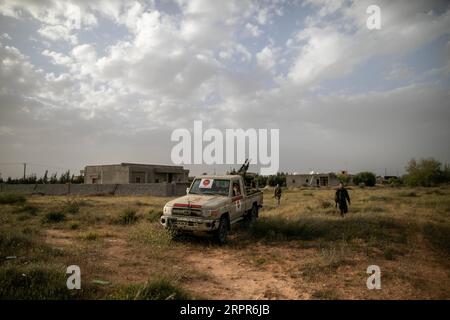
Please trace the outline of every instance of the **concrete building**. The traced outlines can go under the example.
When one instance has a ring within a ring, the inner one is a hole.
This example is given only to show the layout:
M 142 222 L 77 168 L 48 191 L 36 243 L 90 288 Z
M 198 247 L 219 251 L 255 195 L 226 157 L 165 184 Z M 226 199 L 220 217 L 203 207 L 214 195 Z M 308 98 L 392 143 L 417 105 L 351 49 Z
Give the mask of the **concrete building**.
M 104 165 L 90 165 L 85 167 L 84 172 L 84 184 L 127 184 L 131 183 L 135 184 L 144 183 L 159 183 L 184 182 L 188 182 L 189 171 L 180 166 L 156 165 L 148 164 L 120 163 L 122 164 Z
M 335 173 L 310 173 L 308 174 L 292 174 L 286 176 L 286 181 L 287 187 L 333 187 L 338 185 L 339 181 Z

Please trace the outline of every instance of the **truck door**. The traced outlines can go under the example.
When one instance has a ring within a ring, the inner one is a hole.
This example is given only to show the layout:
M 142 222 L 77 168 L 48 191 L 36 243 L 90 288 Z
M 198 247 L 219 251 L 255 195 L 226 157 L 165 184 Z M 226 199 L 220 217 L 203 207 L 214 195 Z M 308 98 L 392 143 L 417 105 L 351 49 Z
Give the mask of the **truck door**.
M 238 179 L 233 179 L 232 182 L 232 203 L 230 211 L 230 216 L 232 221 L 243 215 L 245 211 L 243 200 L 243 196 L 242 192 L 243 192 L 241 181 Z

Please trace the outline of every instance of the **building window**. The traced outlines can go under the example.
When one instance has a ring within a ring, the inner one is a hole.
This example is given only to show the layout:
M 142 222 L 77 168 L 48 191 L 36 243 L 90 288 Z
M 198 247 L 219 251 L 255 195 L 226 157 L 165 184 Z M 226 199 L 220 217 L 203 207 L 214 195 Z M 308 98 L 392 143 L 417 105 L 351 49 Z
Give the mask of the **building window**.
M 155 179 L 155 183 L 159 183 L 159 179 L 157 179 L 159 178 Z
M 306 183 L 310 182 L 309 181 L 309 179 L 306 179 Z
M 292 182 L 293 183 L 295 184 L 295 179 L 293 179 Z
M 92 178 L 92 184 L 98 184 L 98 178 Z
M 141 178 L 140 177 L 136 177 L 135 180 L 136 183 L 141 183 Z

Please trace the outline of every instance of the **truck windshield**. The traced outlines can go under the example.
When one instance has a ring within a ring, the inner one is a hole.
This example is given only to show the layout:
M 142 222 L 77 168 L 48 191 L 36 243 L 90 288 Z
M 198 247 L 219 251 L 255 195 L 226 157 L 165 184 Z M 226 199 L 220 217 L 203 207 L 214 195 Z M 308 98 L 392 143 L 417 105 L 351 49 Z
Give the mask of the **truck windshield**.
M 199 194 L 212 195 L 216 195 L 229 196 L 229 190 L 230 180 L 221 179 L 205 178 L 195 179 L 190 189 L 189 194 Z

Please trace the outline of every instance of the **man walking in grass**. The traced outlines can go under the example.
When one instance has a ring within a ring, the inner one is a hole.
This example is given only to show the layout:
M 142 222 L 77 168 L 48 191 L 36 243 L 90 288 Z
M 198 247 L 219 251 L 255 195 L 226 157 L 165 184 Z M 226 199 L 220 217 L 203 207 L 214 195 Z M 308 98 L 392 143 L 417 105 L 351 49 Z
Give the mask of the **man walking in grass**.
M 277 206 L 281 205 L 280 204 L 280 201 L 282 192 L 281 188 L 278 183 L 274 190 L 274 197 L 276 198 L 277 202 Z
M 338 189 L 336 190 L 335 199 L 336 206 L 340 205 L 339 206 L 341 217 L 344 217 L 347 212 L 348 212 L 348 208 L 347 201 L 350 206 L 350 199 L 348 191 L 344 187 L 342 182 L 340 182 L 339 185 Z

